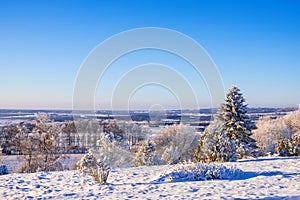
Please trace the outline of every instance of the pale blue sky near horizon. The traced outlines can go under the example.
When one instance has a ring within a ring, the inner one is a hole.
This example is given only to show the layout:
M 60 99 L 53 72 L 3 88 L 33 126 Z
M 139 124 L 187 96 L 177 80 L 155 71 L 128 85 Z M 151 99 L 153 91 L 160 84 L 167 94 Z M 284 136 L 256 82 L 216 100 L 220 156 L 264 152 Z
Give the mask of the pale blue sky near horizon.
M 0 86 L 1 90 L 0 109 L 5 108 L 68 109 L 72 108 L 72 96 L 75 79 L 81 64 L 91 51 L 100 43 L 113 35 L 130 29 L 146 27 L 160 27 L 176 30 L 192 38 L 202 45 L 216 64 L 223 80 L 226 89 L 235 84 L 241 89 L 250 107 L 282 107 L 297 106 L 300 102 L 300 83 L 299 79 L 300 69 L 300 1 L 293 0 L 216 1 L 170 1 L 164 0 L 142 1 L 134 0 L 120 1 L 46 0 L 42 1 L 0 0 Z M 115 74 L 121 73 L 120 66 L 129 68 L 148 62 L 161 62 L 173 66 L 187 78 L 195 89 L 203 107 L 209 107 L 209 95 L 202 80 L 198 80 L 193 74 L 188 65 L 171 55 L 153 51 L 148 51 L 125 57 L 113 65 L 110 73 Z M 156 88 L 145 88 L 138 92 L 134 99 L 138 109 L 143 107 L 143 102 L 151 103 L 157 101 L 167 107 L 174 108 L 174 99 L 171 94 L 167 96 L 161 95 L 167 91 Z M 97 103 L 101 108 L 105 108 L 108 102 L 100 102 L 106 94 L 105 88 L 109 88 L 109 75 L 107 75 L 107 82 L 98 87 Z

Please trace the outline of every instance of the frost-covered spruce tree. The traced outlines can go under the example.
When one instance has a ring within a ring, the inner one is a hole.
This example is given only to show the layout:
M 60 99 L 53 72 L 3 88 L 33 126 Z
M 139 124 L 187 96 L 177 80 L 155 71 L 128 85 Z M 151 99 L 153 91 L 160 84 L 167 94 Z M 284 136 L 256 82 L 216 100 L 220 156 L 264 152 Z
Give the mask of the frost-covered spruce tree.
M 232 86 L 228 91 L 226 95 L 225 103 L 221 105 L 215 117 L 215 120 L 223 122 L 221 127 L 221 130 L 225 132 L 231 139 L 235 141 L 237 148 L 237 153 L 240 159 L 247 156 L 253 155 L 255 148 L 257 148 L 255 140 L 251 138 L 252 130 L 256 128 L 255 124 L 252 122 L 247 114 L 247 104 L 245 104 L 245 100 L 241 92 L 236 86 Z
M 208 128 L 205 131 L 198 145 L 195 155 L 196 160 L 200 161 L 203 156 L 201 152 L 203 153 L 213 151 L 212 158 L 210 158 L 210 161 L 227 161 L 234 160 L 235 155 L 231 153 L 236 151 L 238 158 L 242 158 L 246 156 L 253 155 L 255 148 L 257 148 L 255 140 L 251 137 L 253 128 L 256 128 L 255 124 L 252 122 L 247 114 L 247 106 L 241 92 L 236 86 L 232 86 L 227 92 L 225 102 L 219 106 L 218 111 L 214 117 L 214 120 Z M 221 156 L 222 160 L 214 158 L 215 154 L 220 153 L 219 151 L 223 149 L 222 155 L 229 153 L 230 155 L 225 156 Z M 210 147 L 206 142 L 210 142 L 210 145 L 214 145 L 214 147 Z M 230 150 L 228 149 L 233 148 Z

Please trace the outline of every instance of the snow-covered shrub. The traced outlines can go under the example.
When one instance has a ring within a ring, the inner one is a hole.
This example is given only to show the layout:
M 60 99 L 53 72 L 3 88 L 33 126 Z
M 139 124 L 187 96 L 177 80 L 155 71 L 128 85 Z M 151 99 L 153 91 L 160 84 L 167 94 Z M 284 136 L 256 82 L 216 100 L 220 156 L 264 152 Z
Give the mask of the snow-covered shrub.
M 136 152 L 135 162 L 135 166 L 146 165 L 150 166 L 151 165 L 158 165 L 162 164 L 162 161 L 156 151 L 154 145 L 151 140 L 145 140 L 147 141 L 143 141 L 140 146 L 137 153 Z
M 300 106 L 299 104 L 299 108 L 295 111 L 283 117 L 282 117 L 286 125 L 296 133 L 296 132 L 300 132 Z
M 256 123 L 257 129 L 253 131 L 253 137 L 257 142 L 257 144 L 260 150 L 263 154 L 274 153 L 274 148 L 280 141 L 281 145 L 283 145 L 284 141 L 289 140 L 291 137 L 293 133 L 292 129 L 288 126 L 287 126 L 285 122 L 286 121 L 281 118 L 276 119 L 272 119 L 269 117 L 261 117 Z
M 195 147 L 196 149 L 198 138 L 199 140 L 199 135 L 193 130 L 188 126 L 180 124 L 181 125 L 176 125 L 168 126 L 162 129 L 154 139 L 155 146 L 159 156 L 163 159 L 164 163 L 169 164 L 177 164 L 175 163 L 191 160 L 193 160 L 193 154 Z
M 295 156 L 300 156 L 300 131 L 299 131 L 295 133 L 290 140 L 290 155 Z
M 197 162 L 204 162 L 208 163 L 213 162 L 219 162 L 236 161 L 236 160 L 238 156 L 236 152 L 236 145 L 234 141 L 235 140 L 230 139 L 225 132 L 220 129 L 219 126 L 218 122 L 214 122 L 208 126 L 203 134 L 200 139 L 194 155 Z
M 98 153 L 96 156 L 101 160 L 105 159 L 107 164 L 108 163 L 110 167 L 129 167 L 133 166 L 133 156 L 131 152 L 127 149 L 126 150 L 126 145 L 112 138 L 111 138 L 109 134 L 101 133 L 100 138 L 97 142 L 98 149 Z
M 277 153 L 281 156 L 299 156 L 300 154 L 300 132 L 296 132 L 290 139 L 285 139 L 278 142 L 274 149 L 275 153 Z
M 277 143 L 274 149 L 274 151 L 282 156 L 296 156 L 300 155 L 300 107 L 299 105 L 299 109 L 285 116 L 278 119 L 278 121 L 279 121 L 284 124 L 287 130 L 289 130 L 287 135 L 286 133 L 287 131 L 281 131 L 281 134 L 285 136 L 281 140 L 277 141 Z
M 105 159 L 101 160 L 97 160 L 91 150 L 89 153 L 85 154 L 77 163 L 77 168 L 80 172 L 80 174 L 84 177 L 87 175 L 91 176 L 93 180 L 101 184 L 106 183 L 107 179 L 109 174 L 110 168 L 106 163 L 106 161 Z
M 10 174 L 9 173 L 9 172 L 6 165 L 0 165 L 0 175 Z
M 215 179 L 229 179 L 234 178 L 242 174 L 242 170 L 238 169 L 234 167 L 227 167 L 221 164 L 204 164 L 199 162 L 197 163 L 186 163 L 180 164 L 172 170 L 160 176 L 160 177 L 157 182 L 170 181 L 203 181 Z

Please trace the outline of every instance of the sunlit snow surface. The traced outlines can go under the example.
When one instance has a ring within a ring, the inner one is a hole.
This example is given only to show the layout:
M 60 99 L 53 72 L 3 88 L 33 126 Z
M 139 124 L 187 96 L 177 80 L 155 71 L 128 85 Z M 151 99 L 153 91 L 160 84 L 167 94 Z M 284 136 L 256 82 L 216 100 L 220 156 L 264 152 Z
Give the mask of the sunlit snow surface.
M 110 173 L 107 185 L 98 185 L 89 179 L 85 184 L 77 171 L 52 172 L 48 173 L 16 174 L 12 174 L 0 176 L 0 199 L 36 199 L 40 198 L 45 199 L 114 199 L 272 199 L 300 199 L 300 157 L 291 157 L 287 158 L 277 157 L 273 158 L 263 158 L 247 160 L 242 160 L 232 163 L 225 163 L 226 166 L 235 166 L 243 171 L 243 174 L 231 180 L 223 180 L 168 182 L 158 182 L 160 175 L 170 170 L 170 166 L 159 166 L 118 169 Z

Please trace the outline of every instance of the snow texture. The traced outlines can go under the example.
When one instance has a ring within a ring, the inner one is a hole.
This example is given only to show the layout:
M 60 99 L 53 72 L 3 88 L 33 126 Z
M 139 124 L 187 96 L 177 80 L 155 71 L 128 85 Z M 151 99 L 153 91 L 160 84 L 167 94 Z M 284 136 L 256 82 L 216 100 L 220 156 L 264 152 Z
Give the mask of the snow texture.
M 118 168 L 110 173 L 106 184 L 102 185 L 98 184 L 91 179 L 83 183 L 78 171 L 68 171 L 41 173 L 42 172 L 23 174 L 10 174 L 0 176 L 0 199 L 84 199 L 168 199 L 273 199 L 300 199 L 300 174 L 299 169 L 300 157 L 265 157 L 261 158 L 248 160 L 242 160 L 232 163 L 223 163 L 223 165 L 229 168 L 235 166 L 243 171 L 242 175 L 236 177 L 232 179 L 219 180 L 199 181 L 156 182 L 165 171 L 178 167 L 178 165 L 170 166 L 143 166 L 131 168 Z

